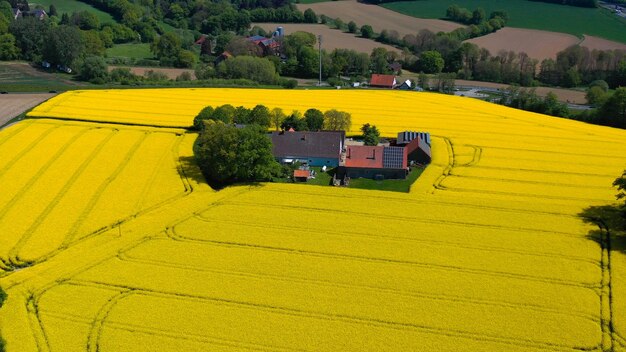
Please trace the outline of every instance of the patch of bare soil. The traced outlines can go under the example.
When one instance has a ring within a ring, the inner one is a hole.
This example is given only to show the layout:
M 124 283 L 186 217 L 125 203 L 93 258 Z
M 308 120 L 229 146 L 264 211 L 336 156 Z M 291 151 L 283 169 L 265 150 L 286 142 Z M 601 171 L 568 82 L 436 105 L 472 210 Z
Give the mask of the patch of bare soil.
M 345 22 L 354 21 L 359 27 L 366 24 L 372 26 L 375 32 L 379 33 L 384 29 L 397 31 L 401 37 L 407 34 L 416 34 L 422 29 L 427 29 L 436 33 L 441 31 L 448 32 L 464 26 L 448 21 L 432 19 L 421 19 L 395 12 L 376 5 L 365 4 L 352 0 L 346 0 L 344 1 L 333 1 L 310 4 L 297 4 L 299 10 L 304 11 L 309 8 L 315 11 L 318 15 L 323 14 L 332 18 L 339 18 Z
M 170 79 L 175 79 L 179 76 L 184 72 L 189 72 L 193 80 L 196 79 L 194 70 L 188 69 L 170 68 L 148 67 L 133 67 L 113 66 L 109 66 L 109 72 L 116 68 L 128 68 L 134 74 L 139 76 L 143 76 L 149 71 L 159 72 L 164 74 Z
M 506 27 L 493 33 L 480 37 L 467 40 L 467 42 L 473 43 L 488 50 L 494 55 L 503 50 L 505 51 L 524 52 L 530 57 L 540 61 L 549 58 L 556 59 L 557 53 L 573 45 L 576 45 L 580 40 L 576 37 L 572 35 L 561 33 L 537 30 L 514 28 Z
M 258 26 L 267 31 L 274 31 L 278 26 L 282 26 L 285 30 L 285 35 L 298 31 L 308 32 L 317 35 L 322 35 L 322 48 L 328 51 L 338 48 L 349 49 L 370 54 L 373 49 L 379 47 L 383 47 L 390 51 L 400 52 L 400 50 L 392 46 L 383 44 L 369 39 L 358 37 L 353 34 L 330 28 L 328 26 L 319 24 L 287 24 L 265 23 L 252 23 L 252 26 Z
M 626 50 L 626 44 L 620 43 L 597 37 L 589 36 L 585 35 L 583 40 L 580 45 L 588 48 L 592 50 L 594 49 L 601 50 L 612 50 L 617 49 L 622 50 Z
M 15 117 L 50 98 L 57 94 L 45 93 L 38 93 L 36 94 L 4 94 L 0 95 L 0 126 L 2 126 Z

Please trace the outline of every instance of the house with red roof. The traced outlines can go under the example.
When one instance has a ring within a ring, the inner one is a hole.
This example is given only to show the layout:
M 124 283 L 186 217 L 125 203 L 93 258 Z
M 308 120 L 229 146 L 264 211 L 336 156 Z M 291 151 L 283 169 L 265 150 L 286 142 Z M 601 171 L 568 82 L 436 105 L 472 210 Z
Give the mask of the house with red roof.
M 396 81 L 396 77 L 393 75 L 376 74 L 372 74 L 370 81 L 370 87 L 385 88 L 393 89 L 395 86 L 397 82 Z
M 406 178 L 408 171 L 407 151 L 404 147 L 392 146 L 378 146 L 348 145 L 337 170 L 338 177 L 342 178 L 345 176 L 352 178 L 394 179 L 402 179 Z

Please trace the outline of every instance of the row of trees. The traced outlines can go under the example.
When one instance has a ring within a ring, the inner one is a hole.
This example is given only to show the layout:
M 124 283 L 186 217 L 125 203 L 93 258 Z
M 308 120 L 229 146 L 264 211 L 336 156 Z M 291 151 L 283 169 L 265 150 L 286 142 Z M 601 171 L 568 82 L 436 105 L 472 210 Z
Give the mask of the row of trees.
M 532 1 L 551 3 L 565 5 L 581 7 L 585 7 L 592 8 L 598 7 L 598 0 L 529 0 Z
M 349 113 L 332 109 L 325 112 L 315 109 L 309 109 L 303 114 L 296 110 L 287 116 L 281 108 L 275 108 L 270 111 L 265 105 L 257 105 L 251 109 L 246 108 L 242 106 L 236 107 L 226 104 L 215 108 L 209 106 L 205 107 L 194 119 L 194 129 L 201 131 L 204 129 L 207 121 L 219 121 L 228 125 L 257 125 L 266 129 L 272 126 L 277 130 L 286 130 L 293 129 L 297 131 L 344 130 L 349 130 L 351 125 L 351 116 Z

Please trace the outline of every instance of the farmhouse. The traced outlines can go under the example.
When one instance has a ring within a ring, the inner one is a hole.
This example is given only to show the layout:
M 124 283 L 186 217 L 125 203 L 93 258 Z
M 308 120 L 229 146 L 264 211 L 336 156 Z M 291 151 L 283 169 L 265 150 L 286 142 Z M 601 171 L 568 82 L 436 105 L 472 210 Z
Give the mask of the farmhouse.
M 347 147 L 337 172 L 338 177 L 343 178 L 346 176 L 350 178 L 398 179 L 405 179 L 408 173 L 408 161 L 406 148 L 395 146 L 370 146 L 352 145 Z
M 345 131 L 325 131 L 315 132 L 305 131 L 301 132 L 293 131 L 272 132 L 271 137 L 273 148 L 273 156 L 281 163 L 286 163 L 299 162 L 306 163 L 311 166 L 320 166 L 335 167 L 339 165 L 340 156 L 344 147 Z
M 431 162 L 431 143 L 430 134 L 426 132 L 419 132 L 406 131 L 398 133 L 396 145 L 405 147 L 408 160 L 421 164 L 427 164 Z
M 396 83 L 396 77 L 393 75 L 376 74 L 372 74 L 370 82 L 370 86 L 372 87 L 393 89 L 395 87 Z

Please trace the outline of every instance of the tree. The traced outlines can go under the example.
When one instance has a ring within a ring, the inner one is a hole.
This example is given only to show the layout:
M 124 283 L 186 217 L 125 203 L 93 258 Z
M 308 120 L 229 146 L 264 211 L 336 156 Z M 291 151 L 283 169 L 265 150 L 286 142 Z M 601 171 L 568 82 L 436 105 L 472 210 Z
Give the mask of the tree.
M 278 79 L 276 68 L 272 62 L 265 58 L 261 58 L 248 56 L 239 56 L 223 61 L 217 66 L 216 73 L 218 77 L 229 79 L 248 79 L 265 84 L 274 84 Z
M 273 108 L 270 114 L 271 121 L 272 123 L 275 127 L 276 131 L 279 131 L 281 125 L 283 120 L 287 117 L 286 116 L 281 108 Z
M 351 124 L 351 116 L 348 112 L 339 111 L 335 109 L 331 109 L 324 113 L 324 127 L 326 130 L 337 131 L 349 131 Z
M 337 29 L 342 30 L 344 25 L 344 22 L 339 18 L 335 18 L 333 21 Z
M 235 37 L 226 45 L 225 50 L 234 56 L 244 55 L 262 57 L 263 52 L 260 46 L 253 43 L 246 38 L 242 37 Z
M 347 26 L 350 33 L 356 33 L 356 32 L 358 28 L 357 24 L 353 21 L 350 21 Z
M 250 123 L 259 125 L 265 128 L 269 128 L 271 119 L 270 110 L 266 106 L 262 105 L 257 105 L 250 111 Z
M 418 76 L 418 84 L 421 88 L 425 90 L 429 90 L 430 88 L 429 81 L 429 77 L 424 72 L 420 72 Z
M 318 18 L 317 14 L 311 9 L 309 8 L 304 11 L 304 22 L 307 23 L 318 23 Z
M 88 31 L 80 31 L 81 39 L 84 45 L 84 52 L 85 56 L 104 56 L 106 48 L 98 32 L 94 30 Z
M 264 129 L 256 125 L 251 125 L 244 128 L 236 128 L 225 124 L 219 121 L 206 122 L 204 131 L 199 135 L 195 150 L 195 156 L 198 163 L 209 183 L 217 187 L 222 187 L 236 182 L 267 181 L 271 180 L 272 176 L 279 172 L 280 167 L 272 155 L 272 144 Z
M 196 57 L 193 52 L 192 52 L 188 50 L 181 50 L 178 55 L 178 58 L 175 64 L 176 67 L 185 68 L 193 68 L 196 62 Z
M 235 110 L 233 118 L 233 122 L 236 124 L 243 124 L 245 125 L 250 123 L 250 110 L 242 106 L 238 106 Z
M 380 133 L 376 126 L 374 125 L 370 125 L 368 122 L 361 127 L 361 131 L 363 132 L 362 138 L 363 137 L 364 144 L 368 146 L 374 146 L 378 145 L 380 138 Z
M 604 104 L 608 98 L 608 94 L 599 86 L 593 86 L 588 89 L 586 94 L 585 96 L 588 104 L 594 106 L 600 106 Z
M 4 34 L 0 34 L 0 60 L 13 60 L 18 58 L 19 54 L 19 50 L 16 45 L 15 37 L 9 33 Z
M 362 38 L 373 38 L 374 34 L 373 28 L 369 25 L 363 25 L 360 30 Z
M 425 73 L 437 73 L 441 72 L 444 66 L 444 60 L 441 55 L 438 51 L 426 51 L 421 53 L 418 61 L 418 65 L 420 70 Z
M 626 87 L 620 87 L 607 99 L 603 106 L 599 109 L 600 121 L 603 124 L 615 127 L 626 128 Z
M 182 45 L 180 37 L 175 34 L 171 32 L 167 32 L 153 41 L 150 48 L 152 52 L 160 61 L 164 66 L 172 66 L 178 61 L 179 55 L 182 49 Z
M 226 104 L 221 106 L 217 107 L 211 115 L 210 120 L 220 121 L 224 123 L 229 124 L 233 122 L 236 110 L 231 104 Z
M 207 38 L 202 42 L 200 52 L 201 55 L 206 55 L 208 56 L 212 54 L 211 41 L 209 38 Z
M 485 11 L 481 8 L 478 8 L 473 11 L 472 16 L 471 22 L 476 25 L 481 24 L 486 19 L 486 15 Z
M 108 81 L 109 75 L 107 65 L 103 57 L 97 56 L 91 56 L 84 59 L 78 68 L 79 74 L 79 79 L 93 83 L 98 84 L 102 84 Z
M 75 27 L 69 26 L 58 26 L 58 27 L 51 29 L 44 44 L 43 51 L 43 58 L 51 63 L 69 66 L 71 67 L 74 63 L 84 52 L 84 46 L 80 30 Z
M 616 196 L 617 200 L 624 199 L 624 204 L 620 205 L 622 217 L 626 220 L 626 170 L 625 169 L 623 173 L 620 178 L 619 176 L 613 183 L 613 187 L 614 186 L 618 188 L 618 193 Z M 626 221 L 624 223 L 624 229 L 626 229 Z
M 41 21 L 33 17 L 21 18 L 19 21 L 12 21 L 9 27 L 9 32 L 16 38 L 16 46 L 21 50 L 21 58 L 30 61 L 37 61 L 41 60 L 44 45 L 49 30 L 48 21 Z
M 309 128 L 306 122 L 302 117 L 301 112 L 294 110 L 291 115 L 290 115 L 282 121 L 281 126 L 280 126 L 282 130 L 288 130 L 293 129 L 296 131 L 305 131 Z
M 52 17 L 53 16 L 58 16 L 58 12 L 54 4 L 52 4 L 49 6 L 49 10 L 48 15 Z
M 323 128 L 324 120 L 324 114 L 319 110 L 312 108 L 305 111 L 304 118 L 308 127 L 308 130 L 313 131 L 318 131 Z
M 194 121 L 193 126 L 195 130 L 200 131 L 204 129 L 205 121 L 206 121 L 210 120 L 212 115 L 215 109 L 211 106 L 206 106 L 208 107 L 203 108 L 194 119 Z

